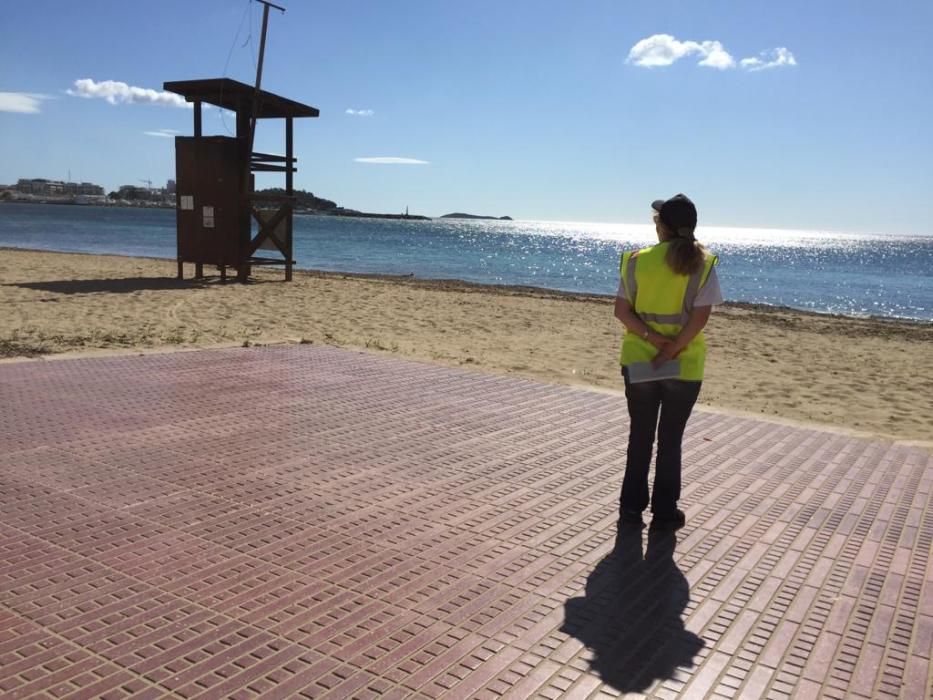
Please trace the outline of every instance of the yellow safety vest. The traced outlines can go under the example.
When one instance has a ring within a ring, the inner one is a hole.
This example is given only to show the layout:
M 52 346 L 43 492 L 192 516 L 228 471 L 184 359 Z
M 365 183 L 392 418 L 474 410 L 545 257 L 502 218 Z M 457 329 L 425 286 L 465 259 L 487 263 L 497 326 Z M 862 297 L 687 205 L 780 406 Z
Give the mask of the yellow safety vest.
M 713 266 L 719 262 L 717 256 L 707 253 L 702 269 L 691 275 L 676 274 L 665 261 L 669 243 L 663 242 L 651 247 L 623 253 L 620 263 L 620 273 L 623 287 L 635 313 L 655 331 L 673 339 L 686 323 L 699 290 L 706 282 Z M 686 347 L 677 358 L 680 362 L 680 379 L 698 381 L 703 379 L 706 350 L 705 338 L 701 331 Z M 626 366 L 632 363 L 651 361 L 659 352 L 652 344 L 635 333 L 625 330 L 620 355 L 620 364 Z

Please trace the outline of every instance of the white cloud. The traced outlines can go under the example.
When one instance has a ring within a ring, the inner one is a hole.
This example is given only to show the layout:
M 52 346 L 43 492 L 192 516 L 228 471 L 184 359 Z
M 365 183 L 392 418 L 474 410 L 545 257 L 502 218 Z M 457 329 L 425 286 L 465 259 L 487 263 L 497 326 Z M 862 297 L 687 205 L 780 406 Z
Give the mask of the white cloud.
M 386 164 L 429 164 L 428 161 L 410 158 L 400 157 L 361 157 L 353 159 L 357 162 L 363 163 Z
M 179 95 L 164 91 L 157 91 L 153 89 L 131 86 L 123 82 L 108 80 L 97 82 L 92 79 L 79 79 L 74 82 L 74 88 L 66 91 L 69 95 L 87 98 L 101 98 L 114 105 L 123 103 L 138 104 L 156 104 L 165 106 L 184 107 L 192 107 Z
M 687 56 L 700 56 L 697 65 L 724 70 L 737 67 L 736 61 L 723 46 L 721 42 L 710 40 L 700 42 L 692 41 L 681 41 L 669 34 L 657 34 L 638 41 L 631 49 L 625 62 L 647 68 L 673 65 L 671 64 Z M 760 58 L 744 58 L 738 64 L 743 70 L 756 71 L 783 66 L 795 66 L 796 61 L 792 53 L 786 48 L 782 47 L 761 52 Z
M 627 58 L 627 62 L 644 67 L 652 67 L 667 66 L 689 55 L 698 55 L 702 57 L 699 65 L 721 69 L 732 68 L 736 63 L 719 41 L 680 41 L 668 34 L 656 34 L 641 40 L 632 47 Z
M 155 131 L 144 131 L 143 133 L 146 135 L 158 137 L 173 138 L 181 132 L 171 129 L 160 129 Z
M 716 41 L 705 41 L 700 44 L 699 52 L 703 54 L 704 58 L 697 65 L 716 68 L 722 70 L 735 67 L 735 61 L 731 55 L 725 50 L 720 42 Z
M 349 108 L 344 112 L 348 115 L 355 116 L 369 117 L 374 116 L 374 110 L 370 109 L 357 110 Z
M 40 113 L 41 102 L 49 98 L 45 95 L 30 93 L 6 92 L 0 92 L 0 112 L 6 112 L 30 114 Z
M 769 69 L 782 66 L 797 66 L 796 60 L 792 53 L 785 47 L 779 47 L 767 51 L 763 51 L 759 54 L 761 58 L 755 57 L 742 59 L 740 63 L 742 68 L 752 72 Z

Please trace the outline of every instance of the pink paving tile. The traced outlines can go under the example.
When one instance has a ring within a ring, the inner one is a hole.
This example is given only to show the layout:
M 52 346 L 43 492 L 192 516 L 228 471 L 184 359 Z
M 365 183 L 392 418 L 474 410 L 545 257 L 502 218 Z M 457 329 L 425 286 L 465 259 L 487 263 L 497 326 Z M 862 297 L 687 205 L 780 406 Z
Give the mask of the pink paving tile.
M 688 526 L 674 538 L 615 537 L 615 515 L 624 462 L 625 408 L 621 397 L 327 348 L 296 346 L 0 365 L 0 689 L 5 696 L 152 697 L 612 697 L 628 689 L 664 698 L 708 691 L 727 697 L 836 697 L 929 692 L 933 605 L 933 456 L 917 448 L 697 411 L 685 439 L 684 498 Z

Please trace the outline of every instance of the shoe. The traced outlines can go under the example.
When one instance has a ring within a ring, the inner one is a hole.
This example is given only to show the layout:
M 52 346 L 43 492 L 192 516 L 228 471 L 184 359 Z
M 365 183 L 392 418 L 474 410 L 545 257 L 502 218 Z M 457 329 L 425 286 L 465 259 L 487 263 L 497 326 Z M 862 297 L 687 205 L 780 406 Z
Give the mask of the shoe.
M 672 531 L 681 529 L 685 525 L 686 519 L 683 511 L 677 509 L 673 515 L 661 517 L 655 516 L 651 520 L 650 530 L 656 531 L 663 530 L 668 530 Z
M 636 511 L 626 510 L 620 511 L 619 526 L 644 528 L 644 523 L 641 513 Z

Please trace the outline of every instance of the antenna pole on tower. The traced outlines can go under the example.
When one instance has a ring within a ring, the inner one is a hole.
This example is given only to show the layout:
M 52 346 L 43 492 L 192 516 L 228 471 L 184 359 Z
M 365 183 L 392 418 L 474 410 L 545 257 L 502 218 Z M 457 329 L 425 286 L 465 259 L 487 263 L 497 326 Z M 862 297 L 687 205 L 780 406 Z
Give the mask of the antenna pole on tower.
M 256 0 L 263 5 L 263 16 L 258 59 L 251 119 L 247 152 L 247 169 L 252 158 L 252 154 L 256 123 L 259 111 L 260 94 L 265 45 L 270 7 L 278 10 L 284 14 L 285 8 L 274 4 L 266 0 Z

